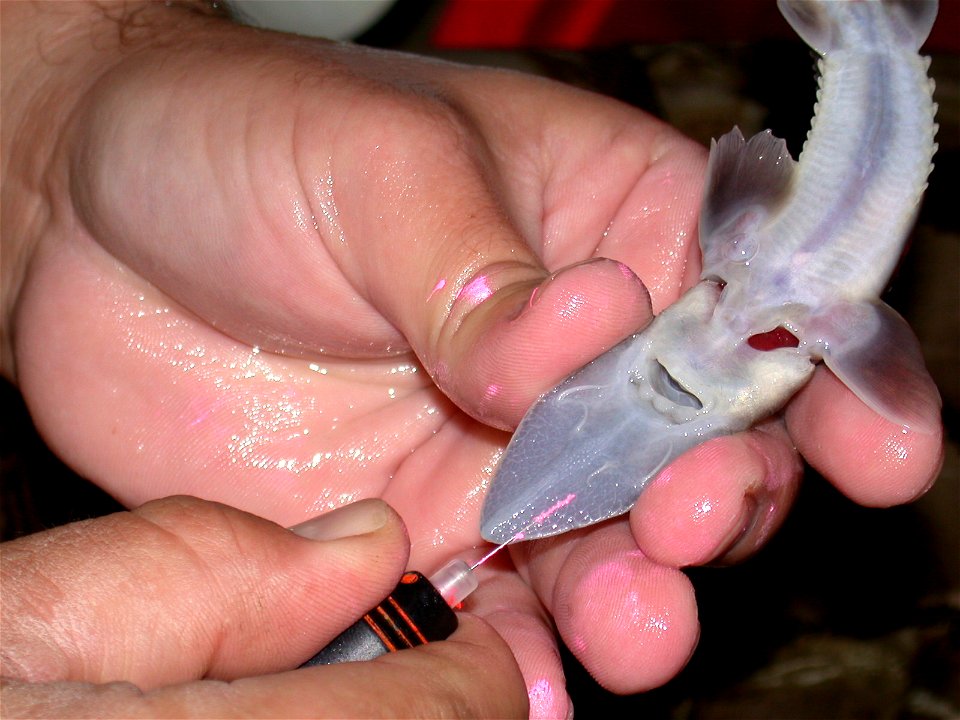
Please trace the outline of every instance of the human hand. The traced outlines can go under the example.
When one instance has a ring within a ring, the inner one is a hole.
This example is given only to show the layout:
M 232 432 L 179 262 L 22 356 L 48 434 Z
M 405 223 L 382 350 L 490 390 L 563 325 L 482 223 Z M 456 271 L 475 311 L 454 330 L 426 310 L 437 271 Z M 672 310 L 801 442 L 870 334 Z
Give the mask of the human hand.
M 262 519 L 222 505 L 181 497 L 151 502 L 135 510 L 64 526 L 2 545 L 3 705 L 5 717 L 508 717 L 526 717 L 526 692 L 511 652 L 495 631 L 471 615 L 460 613 L 461 627 L 447 640 L 367 662 L 295 669 L 392 590 L 404 569 L 408 547 L 401 519 L 383 502 L 369 499 L 325 514 L 288 531 Z
M 53 77 L 6 83 L 5 93 L 39 85 L 61 101 L 55 109 L 35 103 L 12 125 L 33 141 L 17 144 L 11 159 L 35 194 L 4 212 L 17 234 L 23 290 L 5 299 L 17 329 L 5 353 L 42 432 L 60 456 L 130 505 L 175 491 L 220 500 L 288 524 L 361 497 L 381 496 L 397 507 L 411 531 L 411 566 L 427 572 L 477 546 L 479 505 L 507 436 L 489 427 L 512 428 L 537 395 L 647 321 L 697 279 L 696 212 L 705 157 L 702 149 L 653 119 L 618 103 L 538 79 L 251 31 L 173 8 L 147 7 L 117 18 L 73 19 L 73 32 L 39 44 L 49 61 L 84 58 Z M 514 649 L 530 689 L 534 715 L 564 715 L 567 701 L 550 621 L 598 681 L 619 693 L 646 689 L 668 680 L 690 656 L 697 638 L 696 605 L 680 566 L 741 557 L 760 545 L 784 517 L 801 469 L 794 444 L 847 494 L 871 505 L 904 501 L 922 492 L 938 467 L 940 438 L 902 435 L 866 409 L 820 369 L 780 422 L 699 447 L 663 472 L 626 519 L 511 550 L 518 572 L 503 562 L 487 574 L 472 606 L 498 628 Z M 601 255 L 619 260 L 576 265 Z

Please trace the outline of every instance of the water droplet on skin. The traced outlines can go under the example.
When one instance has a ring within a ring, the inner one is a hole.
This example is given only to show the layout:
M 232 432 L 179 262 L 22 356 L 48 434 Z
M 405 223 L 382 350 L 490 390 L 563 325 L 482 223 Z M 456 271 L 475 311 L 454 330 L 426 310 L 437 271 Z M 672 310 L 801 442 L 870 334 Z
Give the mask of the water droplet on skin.
M 907 446 L 901 439 L 905 432 L 901 432 L 900 435 L 888 437 L 881 447 L 880 452 L 883 456 L 886 463 L 901 466 L 909 459 L 909 450 Z
M 708 518 L 710 514 L 714 509 L 714 502 L 709 498 L 700 498 L 694 505 L 694 512 L 691 518 L 696 522 L 702 522 Z
M 664 611 L 660 613 L 648 615 L 643 622 L 644 629 L 653 633 L 660 637 L 667 633 L 670 629 L 670 624 L 668 614 Z
M 558 312 L 559 316 L 563 318 L 576 318 L 587 301 L 586 297 L 582 294 L 572 294 L 564 305 Z

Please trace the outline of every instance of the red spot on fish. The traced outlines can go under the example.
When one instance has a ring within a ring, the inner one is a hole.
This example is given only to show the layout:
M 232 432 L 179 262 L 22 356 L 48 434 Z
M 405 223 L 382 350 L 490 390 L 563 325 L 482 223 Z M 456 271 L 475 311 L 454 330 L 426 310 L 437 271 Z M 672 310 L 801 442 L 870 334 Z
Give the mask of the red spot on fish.
M 760 351 L 769 351 L 787 347 L 798 347 L 799 343 L 798 338 L 785 328 L 781 326 L 764 333 L 756 334 L 748 338 L 747 343 L 753 348 Z

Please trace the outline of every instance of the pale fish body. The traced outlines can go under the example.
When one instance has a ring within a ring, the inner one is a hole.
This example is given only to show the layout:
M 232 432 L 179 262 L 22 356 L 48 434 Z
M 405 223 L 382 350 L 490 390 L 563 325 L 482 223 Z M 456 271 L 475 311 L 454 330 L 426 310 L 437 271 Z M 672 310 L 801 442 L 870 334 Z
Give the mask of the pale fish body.
M 506 451 L 483 505 L 481 535 L 493 542 L 544 537 L 599 522 L 629 511 L 649 479 L 682 453 L 711 438 L 741 431 L 777 412 L 808 380 L 821 359 L 860 399 L 884 417 L 913 430 L 930 431 L 930 407 L 939 402 L 938 392 L 924 371 L 918 343 L 904 320 L 878 298 L 900 257 L 931 168 L 936 128 L 927 60 L 918 54 L 936 15 L 936 1 L 881 2 L 877 0 L 780 0 L 780 10 L 796 31 L 821 57 L 818 102 L 810 132 L 798 162 L 791 158 L 784 143 L 766 131 L 746 141 L 737 129 L 712 144 L 700 222 L 702 280 L 656 318 L 652 324 L 594 360 L 540 399 L 523 420 Z M 780 337 L 797 341 L 766 350 L 758 339 L 776 339 Z

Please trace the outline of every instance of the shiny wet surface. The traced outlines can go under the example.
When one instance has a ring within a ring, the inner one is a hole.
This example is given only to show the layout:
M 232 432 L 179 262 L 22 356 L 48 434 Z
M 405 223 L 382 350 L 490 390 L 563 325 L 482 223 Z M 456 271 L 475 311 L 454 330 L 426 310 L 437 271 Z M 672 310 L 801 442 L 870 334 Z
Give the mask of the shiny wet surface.
M 960 303 L 960 222 L 956 199 L 960 185 L 960 56 L 934 55 L 931 71 L 937 82 L 939 145 L 935 168 L 908 253 L 884 299 L 905 315 L 921 339 L 925 357 L 943 396 L 947 443 L 946 461 L 938 482 L 924 498 L 910 506 L 881 510 L 857 507 L 809 470 L 795 509 L 780 532 L 757 557 L 735 568 L 691 570 L 701 612 L 702 635 L 699 647 L 686 671 L 665 687 L 639 696 L 617 697 L 600 689 L 568 653 L 565 657 L 571 695 L 581 717 L 746 718 L 948 718 L 960 716 Z M 732 45 L 692 44 L 620 47 L 586 52 L 444 52 L 445 58 L 532 71 L 621 98 L 658 115 L 705 144 L 737 124 L 747 136 L 769 126 L 797 155 L 808 127 L 815 90 L 812 56 L 800 42 L 778 40 Z M 16 391 L 4 384 L 0 392 L 0 461 L 3 475 L 1 517 L 3 539 L 120 508 L 110 498 L 63 467 L 36 436 Z M 380 45 L 434 53 L 427 40 L 428 14 L 415 25 L 368 36 Z

